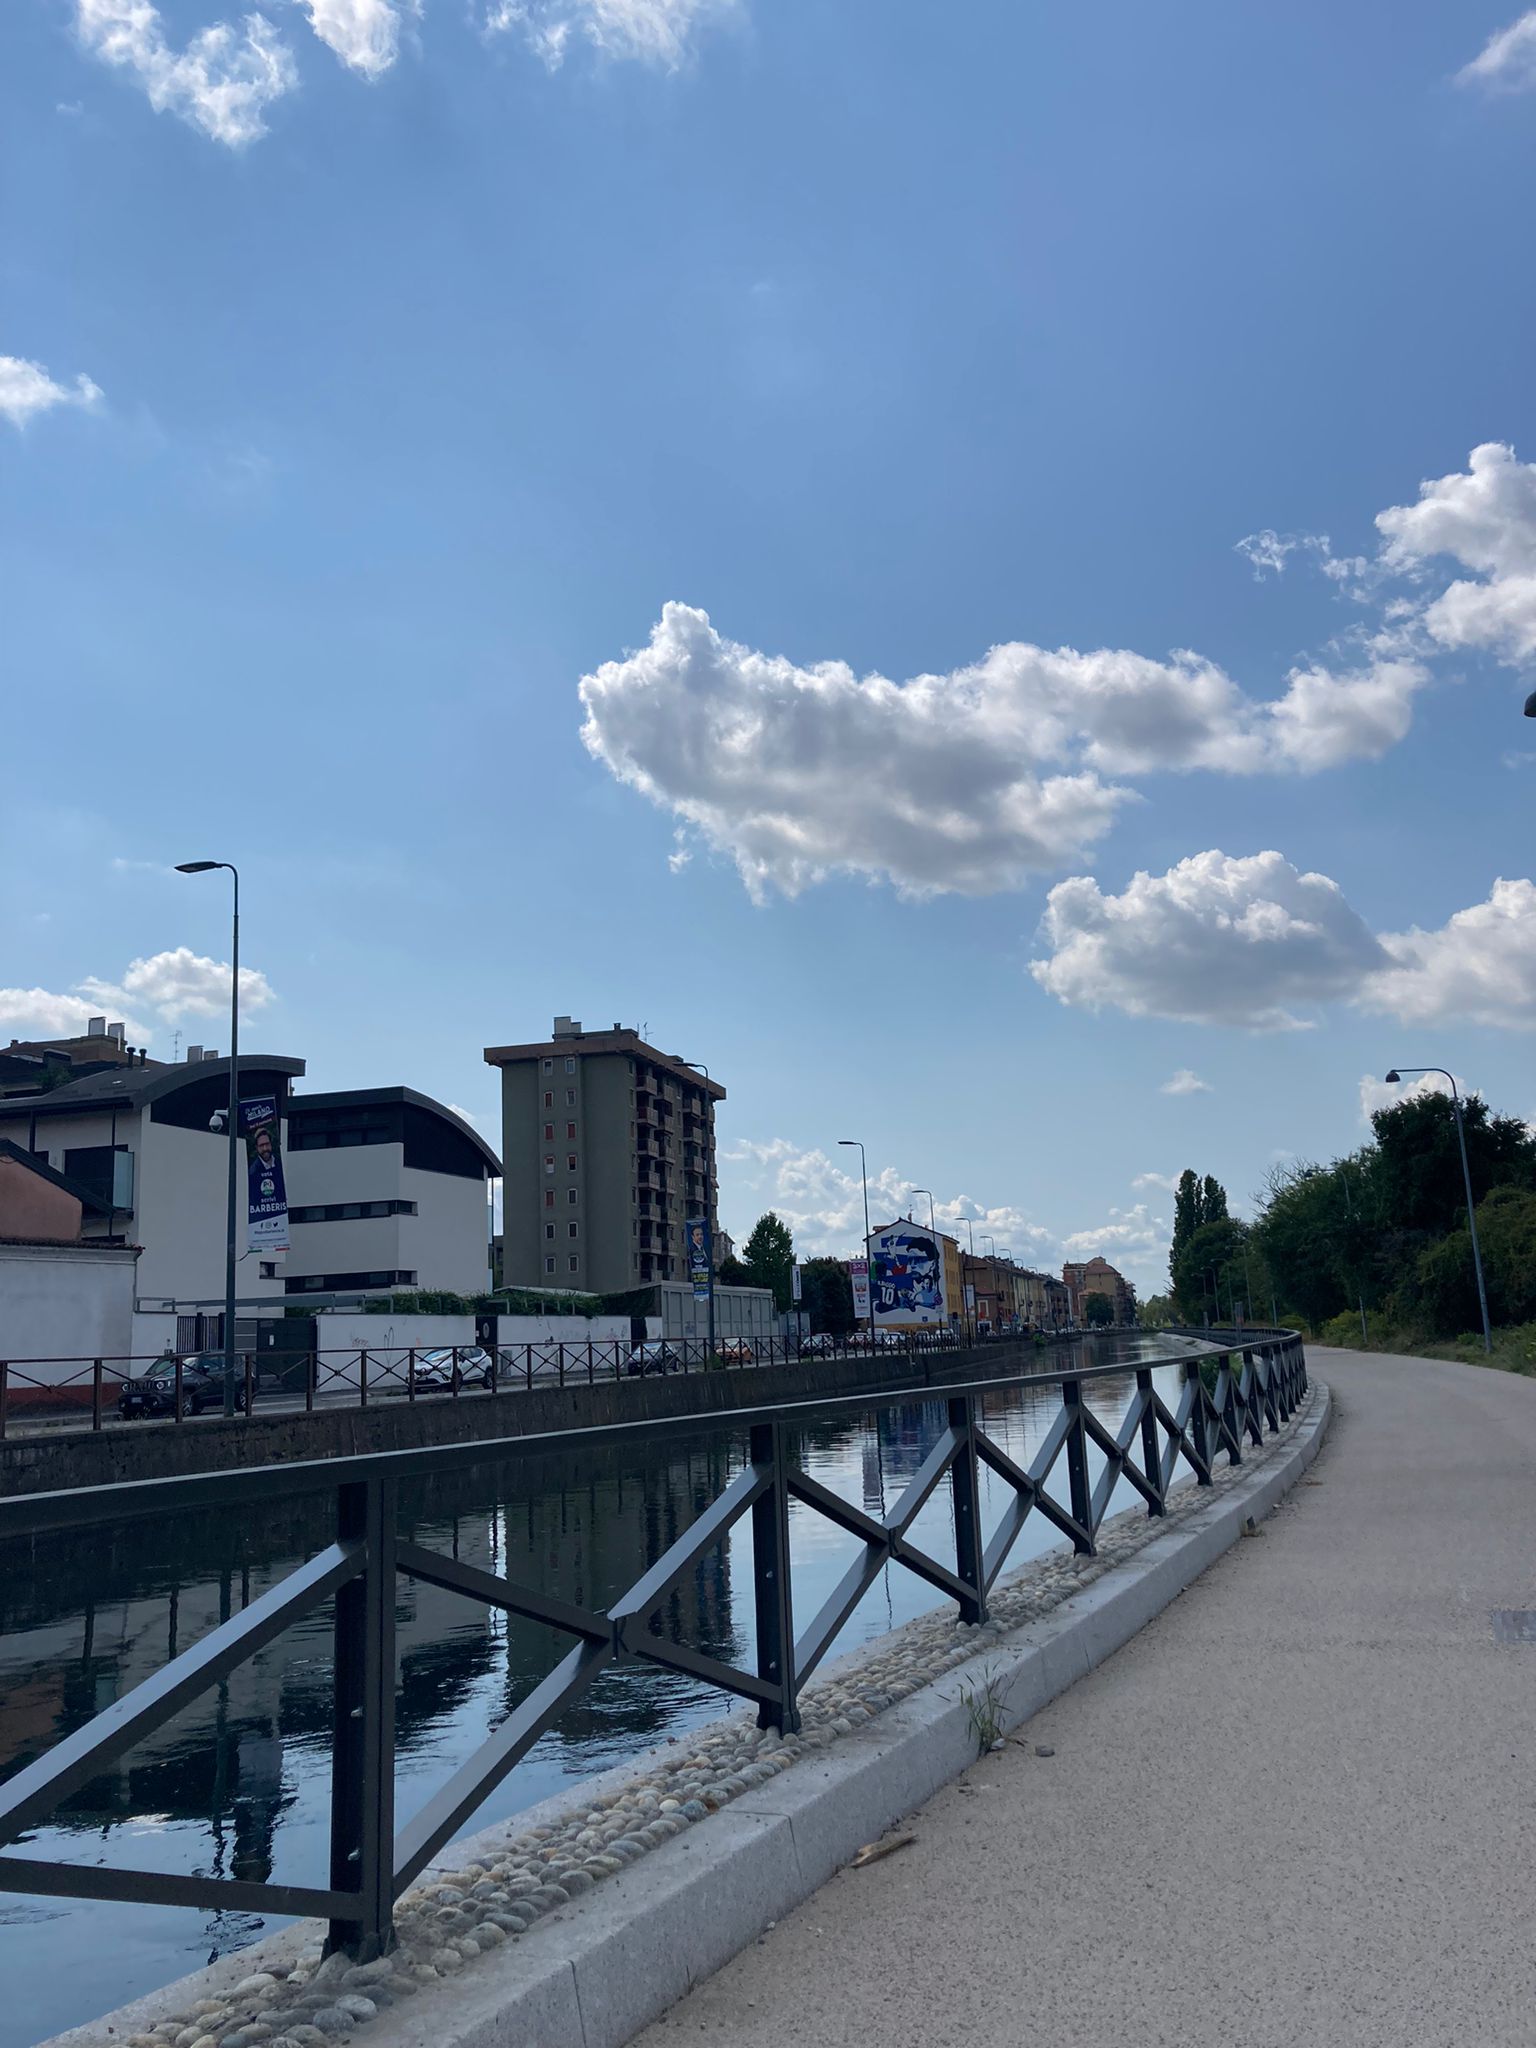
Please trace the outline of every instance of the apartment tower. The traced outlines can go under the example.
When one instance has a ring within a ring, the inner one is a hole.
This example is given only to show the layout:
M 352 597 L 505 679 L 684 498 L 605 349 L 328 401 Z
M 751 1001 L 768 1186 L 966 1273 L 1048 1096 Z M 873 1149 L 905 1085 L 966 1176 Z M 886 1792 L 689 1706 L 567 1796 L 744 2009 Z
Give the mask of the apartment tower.
M 557 1017 L 548 1042 L 487 1048 L 483 1057 L 501 1072 L 503 1115 L 503 1270 L 506 1284 L 614 1293 L 657 1281 L 687 1278 L 683 1231 L 689 1218 L 706 1214 L 715 1233 L 717 1192 L 713 1109 L 727 1091 L 696 1066 L 647 1044 L 637 1031 L 620 1026 L 589 1032 L 570 1017 Z

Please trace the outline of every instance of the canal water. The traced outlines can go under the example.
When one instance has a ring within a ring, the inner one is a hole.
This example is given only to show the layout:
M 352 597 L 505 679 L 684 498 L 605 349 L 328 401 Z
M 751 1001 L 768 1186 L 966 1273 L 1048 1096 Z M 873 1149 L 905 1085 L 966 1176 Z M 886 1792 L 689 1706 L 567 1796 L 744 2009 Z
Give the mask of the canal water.
M 324 1885 L 327 1875 L 332 1622 L 328 1605 L 289 1631 L 82 1791 L 13 1852 L 78 1863 Z M 0 1780 L 30 1761 L 270 1586 L 332 1537 L 327 1504 L 312 1501 L 260 1516 L 212 1515 L 0 1547 Z M 744 1462 L 746 1434 L 728 1422 L 633 1453 L 509 1459 L 402 1490 L 401 1531 L 413 1540 L 599 1610 L 607 1608 L 720 1492 Z M 282 1924 L 245 1914 L 0 1895 L 0 2048 L 24 2048 L 174 1979 Z M 569 1649 L 570 1638 L 401 1578 L 398 1610 L 397 1817 L 402 1824 Z M 632 1663 L 610 1669 L 574 1704 L 472 1820 L 471 1830 L 505 1817 L 741 1704 L 691 1679 Z M 800 1465 L 841 1497 L 876 1514 L 892 1506 L 946 1424 L 942 1399 L 818 1425 L 797 1438 Z M 754 1650 L 750 1516 L 691 1570 L 660 1617 L 663 1633 L 750 1669 Z M 858 1541 L 796 1502 L 790 1507 L 795 1621 L 802 1629 L 859 1549 Z M 889 1566 L 845 1627 L 834 1656 L 945 1600 L 912 1572 Z M 1027 1464 L 1060 1407 L 1050 1384 L 987 1395 L 984 1427 L 1017 1462 Z M 1083 1364 L 1146 1362 L 1159 1356 L 1158 1339 L 1120 1333 L 1084 1341 Z M 940 1560 L 954 1557 L 949 1488 L 939 1487 L 911 1531 Z M 1129 1372 L 1086 1382 L 1085 1399 L 1114 1428 L 1135 1390 Z M 1029 1518 L 1008 1568 L 1063 1541 L 1040 1515 Z M 1007 1491 L 983 1469 L 984 1527 L 995 1526 Z M 1177 1405 L 1177 1368 L 1155 1374 L 1167 1405 Z M 1140 1500 L 1123 1480 L 1110 1512 Z M 1064 1498 L 1064 1459 L 1051 1488 Z

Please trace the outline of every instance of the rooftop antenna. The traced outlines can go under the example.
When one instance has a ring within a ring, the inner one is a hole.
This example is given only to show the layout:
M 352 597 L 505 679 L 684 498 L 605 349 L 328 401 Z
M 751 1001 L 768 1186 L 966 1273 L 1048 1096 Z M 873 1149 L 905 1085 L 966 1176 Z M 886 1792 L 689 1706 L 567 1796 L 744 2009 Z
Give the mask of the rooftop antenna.
M 173 1032 L 173 1063 L 179 1063 L 182 1034 L 179 1027 Z

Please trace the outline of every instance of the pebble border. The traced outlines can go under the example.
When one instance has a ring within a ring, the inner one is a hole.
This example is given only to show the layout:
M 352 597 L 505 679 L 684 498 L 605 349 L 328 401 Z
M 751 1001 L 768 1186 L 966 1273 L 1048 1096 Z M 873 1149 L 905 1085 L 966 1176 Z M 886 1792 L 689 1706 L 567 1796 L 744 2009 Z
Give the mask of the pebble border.
M 1133 1506 L 1102 1524 L 1096 1555 L 1054 1554 L 1031 1560 L 994 1586 L 986 1623 L 967 1627 L 942 1610 L 920 1615 L 845 1658 L 801 1693 L 802 1730 L 786 1738 L 757 1728 L 750 1708 L 676 1739 L 676 1755 L 655 1752 L 632 1780 L 595 1798 L 590 1809 L 558 1824 L 524 1827 L 491 1851 L 480 1837 L 481 1859 L 451 1870 L 431 1871 L 397 1905 L 397 1946 L 388 1956 L 363 1965 L 313 1949 L 284 1976 L 260 1970 L 148 2030 L 124 2036 L 100 2021 L 102 2048 L 337 2048 L 389 2006 L 427 1992 L 667 1841 L 898 1703 L 1014 1630 L 1037 1620 L 1252 1474 L 1311 1413 L 1316 1391 L 1311 1388 L 1287 1424 L 1261 1447 L 1246 1447 L 1243 1465 L 1218 1468 L 1211 1488 L 1181 1485 L 1162 1518 Z

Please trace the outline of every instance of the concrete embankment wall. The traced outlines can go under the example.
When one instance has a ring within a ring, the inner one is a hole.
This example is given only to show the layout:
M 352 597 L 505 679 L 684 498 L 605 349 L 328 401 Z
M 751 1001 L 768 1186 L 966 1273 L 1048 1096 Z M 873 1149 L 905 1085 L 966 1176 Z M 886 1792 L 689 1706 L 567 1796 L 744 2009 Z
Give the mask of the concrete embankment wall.
M 90 1431 L 16 1437 L 0 1443 L 0 1494 L 20 1494 L 456 1443 L 697 1414 L 721 1414 L 750 1406 L 951 1382 L 956 1378 L 999 1377 L 1054 1369 L 1061 1357 L 1059 1346 L 1005 1343 L 905 1360 L 882 1357 L 810 1358 L 774 1366 L 632 1379 L 408 1402 L 398 1397 L 362 1409 L 354 1407 L 246 1418 L 202 1418 L 176 1424 L 148 1422 Z

